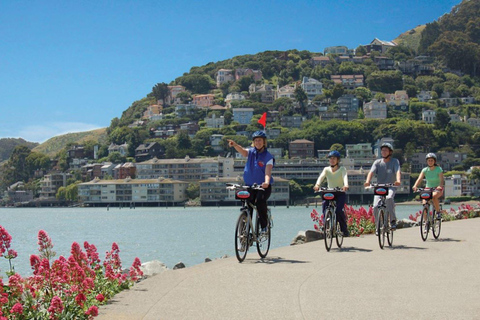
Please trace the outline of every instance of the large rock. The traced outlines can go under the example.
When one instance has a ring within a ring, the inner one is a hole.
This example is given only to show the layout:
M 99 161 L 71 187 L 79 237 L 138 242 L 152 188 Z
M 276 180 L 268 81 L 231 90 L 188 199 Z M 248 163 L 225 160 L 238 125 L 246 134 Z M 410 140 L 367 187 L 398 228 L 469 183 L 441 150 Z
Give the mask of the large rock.
M 182 269 L 186 267 L 184 263 L 182 262 L 180 262 L 176 264 L 173 268 L 173 270 L 180 269 Z
M 144 274 L 144 276 L 150 276 L 161 273 L 167 270 L 168 270 L 167 266 L 163 263 L 157 260 L 153 260 L 155 261 L 151 261 L 143 263 L 140 267 L 140 268 Z
M 324 233 L 316 230 L 308 230 L 306 231 L 305 232 L 305 242 L 309 242 L 321 240 L 324 238 Z
M 295 245 L 302 244 L 306 242 L 306 238 L 305 231 L 299 231 L 297 235 L 292 240 L 290 245 Z
M 418 222 L 408 219 L 402 219 L 398 221 L 397 222 L 397 228 L 399 229 L 403 228 L 407 228 L 411 227 L 418 226 Z

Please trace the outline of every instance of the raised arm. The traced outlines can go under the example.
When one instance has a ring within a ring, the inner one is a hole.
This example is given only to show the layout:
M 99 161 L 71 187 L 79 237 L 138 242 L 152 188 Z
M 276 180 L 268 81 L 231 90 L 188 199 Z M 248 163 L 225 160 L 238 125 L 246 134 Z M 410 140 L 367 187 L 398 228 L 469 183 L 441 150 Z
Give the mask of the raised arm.
M 232 140 L 231 139 L 227 139 L 228 143 L 230 147 L 234 147 L 235 150 L 240 153 L 243 157 L 247 157 L 248 155 L 248 149 L 246 149 L 241 146 Z

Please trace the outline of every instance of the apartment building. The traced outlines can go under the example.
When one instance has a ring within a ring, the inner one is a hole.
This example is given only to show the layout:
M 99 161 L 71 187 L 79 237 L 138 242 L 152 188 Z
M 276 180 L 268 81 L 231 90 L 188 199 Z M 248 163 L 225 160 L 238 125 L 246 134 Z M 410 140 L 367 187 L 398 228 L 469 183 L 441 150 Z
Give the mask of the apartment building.
M 189 183 L 187 182 L 161 178 L 157 179 L 133 179 L 127 178 L 122 180 L 105 180 L 95 179 L 89 182 L 78 184 L 78 190 L 79 198 L 84 204 L 95 205 L 133 205 L 137 204 L 148 205 L 176 205 L 183 204 L 187 199 L 185 192 Z

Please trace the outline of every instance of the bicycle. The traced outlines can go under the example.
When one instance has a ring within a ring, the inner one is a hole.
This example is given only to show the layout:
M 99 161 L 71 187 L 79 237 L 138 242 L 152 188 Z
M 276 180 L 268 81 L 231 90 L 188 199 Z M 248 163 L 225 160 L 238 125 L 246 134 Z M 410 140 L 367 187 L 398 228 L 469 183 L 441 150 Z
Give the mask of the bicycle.
M 420 198 L 424 201 L 423 206 L 420 222 L 420 230 L 421 236 L 423 241 L 426 241 L 430 228 L 431 227 L 434 238 L 438 239 L 441 229 L 441 218 L 435 217 L 435 211 L 430 211 L 431 204 L 431 200 L 433 195 L 434 188 L 418 188 L 416 192 L 420 192 Z
M 324 233 L 324 241 L 326 250 L 330 251 L 332 244 L 334 235 L 335 236 L 337 245 L 340 249 L 343 243 L 343 232 L 341 231 L 340 224 L 337 220 L 336 215 L 336 198 L 338 193 L 343 191 L 339 188 L 327 189 L 329 188 L 322 187 L 320 190 L 322 197 L 323 201 L 328 201 L 328 205 L 325 209 L 324 220 L 324 225 L 323 229 Z
M 240 214 L 237 221 L 235 233 L 235 251 L 238 262 L 243 262 L 246 256 L 249 247 L 256 243 L 257 251 L 261 258 L 265 258 L 267 255 L 270 247 L 271 237 L 271 229 L 273 226 L 273 221 L 270 209 L 268 209 L 268 215 L 266 232 L 261 232 L 261 227 L 259 219 L 259 214 L 256 207 L 250 200 L 251 194 L 250 190 L 265 190 L 257 185 L 249 186 L 242 186 L 237 184 L 227 183 L 227 189 L 235 191 L 235 199 L 240 200 L 242 204 L 240 210 Z M 256 211 L 255 220 L 255 224 L 253 224 L 253 211 Z
M 376 228 L 376 235 L 377 233 L 380 248 L 383 249 L 385 244 L 385 237 L 387 238 L 388 244 L 391 247 L 393 244 L 393 236 L 394 230 L 391 226 L 391 213 L 387 210 L 386 203 L 386 198 L 388 194 L 390 188 L 394 186 L 394 184 L 370 184 L 374 189 L 374 194 L 380 196 L 380 200 L 377 206 L 378 208 L 378 222 Z

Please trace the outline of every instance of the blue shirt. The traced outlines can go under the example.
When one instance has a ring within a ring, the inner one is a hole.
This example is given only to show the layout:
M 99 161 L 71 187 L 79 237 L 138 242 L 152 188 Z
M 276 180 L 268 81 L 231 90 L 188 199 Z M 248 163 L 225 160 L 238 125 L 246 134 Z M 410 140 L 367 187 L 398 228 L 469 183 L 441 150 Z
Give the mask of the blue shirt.
M 243 178 L 246 185 L 251 186 L 255 183 L 259 185 L 265 182 L 265 175 L 266 167 L 267 163 L 271 160 L 275 161 L 274 157 L 268 152 L 266 148 L 259 153 L 256 148 L 249 148 L 248 151 L 248 155 L 246 165 L 245 165 Z M 273 184 L 273 176 L 270 179 L 270 184 Z

